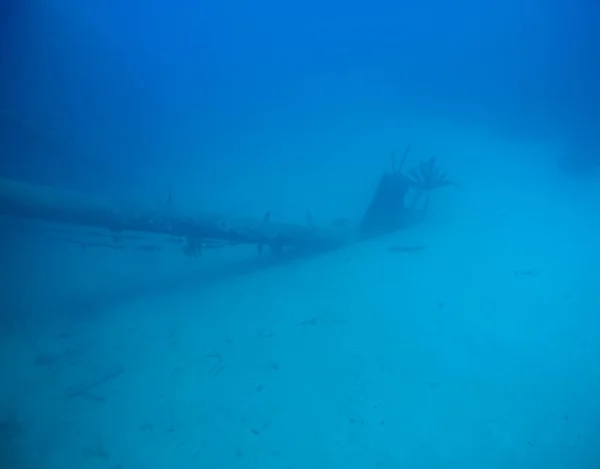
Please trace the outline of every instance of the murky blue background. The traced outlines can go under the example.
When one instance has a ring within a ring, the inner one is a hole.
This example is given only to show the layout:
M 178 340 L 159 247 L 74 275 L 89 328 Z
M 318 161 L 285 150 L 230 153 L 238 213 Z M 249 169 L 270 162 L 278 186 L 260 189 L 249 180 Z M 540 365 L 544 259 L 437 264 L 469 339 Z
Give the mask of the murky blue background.
M 600 183 L 600 4 L 593 0 L 429 1 L 311 1 L 5 0 L 0 3 L 0 176 L 106 198 L 118 209 L 134 203 L 142 207 L 217 213 L 227 216 L 307 225 L 307 211 L 316 228 L 359 221 L 381 176 L 410 143 L 407 169 L 433 156 L 457 185 L 434 192 L 424 224 L 322 256 L 280 261 L 250 245 L 209 250 L 199 259 L 186 258 L 180 246 L 150 238 L 150 249 L 134 249 L 115 234 L 1 218 L 0 357 L 0 469 L 358 468 L 598 468 L 600 440 L 600 271 Z

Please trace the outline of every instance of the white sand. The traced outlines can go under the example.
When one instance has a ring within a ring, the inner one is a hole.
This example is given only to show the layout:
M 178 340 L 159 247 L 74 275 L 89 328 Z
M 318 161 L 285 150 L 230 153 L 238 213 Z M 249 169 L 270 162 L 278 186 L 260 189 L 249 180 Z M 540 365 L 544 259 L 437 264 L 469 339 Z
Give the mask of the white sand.
M 59 352 L 74 346 L 92 346 L 56 369 L 32 365 L 33 351 L 17 337 L 3 341 L 5 397 L 18 401 L 24 431 L 2 450 L 19 459 L 19 467 L 51 469 L 112 468 L 132 469 L 241 468 L 598 468 L 600 440 L 600 282 L 599 213 L 592 187 L 560 187 L 559 176 L 544 174 L 535 179 L 535 168 L 516 176 L 507 165 L 504 172 L 482 182 L 463 170 L 464 187 L 434 196 L 430 220 L 420 228 L 323 256 L 222 278 L 214 283 L 196 282 L 193 271 L 164 274 L 161 288 L 119 301 L 85 321 L 37 335 L 43 349 Z M 91 390 L 92 396 L 64 397 L 70 386 L 96 377 L 118 365 L 124 373 Z M 387 247 L 396 244 L 427 246 L 418 253 L 391 253 Z M 57 339 L 63 331 L 73 335 Z M 504 184 L 511 176 L 514 187 Z

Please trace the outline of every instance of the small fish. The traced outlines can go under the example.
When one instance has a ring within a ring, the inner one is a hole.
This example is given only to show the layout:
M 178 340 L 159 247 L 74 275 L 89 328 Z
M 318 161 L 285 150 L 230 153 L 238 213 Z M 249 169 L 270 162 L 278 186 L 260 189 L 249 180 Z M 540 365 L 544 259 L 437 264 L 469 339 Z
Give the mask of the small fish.
M 321 318 L 320 316 L 316 316 L 302 321 L 297 324 L 299 326 L 315 326 Z
M 257 428 L 255 427 L 251 428 L 251 432 L 255 435 L 258 436 L 267 429 L 268 429 L 272 422 L 272 421 L 270 418 L 261 428 Z
M 274 333 L 270 332 L 259 332 L 258 336 L 260 337 L 258 338 L 268 339 L 272 338 L 276 335 Z

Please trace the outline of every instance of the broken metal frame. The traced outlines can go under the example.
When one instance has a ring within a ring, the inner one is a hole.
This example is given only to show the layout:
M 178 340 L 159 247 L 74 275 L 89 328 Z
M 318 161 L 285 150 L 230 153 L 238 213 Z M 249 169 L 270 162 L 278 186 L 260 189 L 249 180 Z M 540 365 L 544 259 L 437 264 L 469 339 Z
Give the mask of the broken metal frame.
M 268 215 L 261 220 L 227 217 L 219 215 L 199 214 L 177 212 L 171 206 L 152 209 L 129 208 L 74 192 L 0 178 L 0 216 L 106 229 L 116 239 L 123 237 L 125 232 L 132 232 L 170 236 L 185 241 L 184 252 L 189 256 L 195 257 L 201 253 L 202 248 L 216 242 L 221 245 L 254 244 L 262 250 L 262 246 L 268 246 L 277 254 L 287 247 L 309 253 L 332 250 L 362 239 L 383 235 L 421 222 L 429 204 L 429 195 L 432 190 L 455 184 L 446 178 L 446 173 L 439 170 L 433 158 L 419 164 L 406 175 L 402 171 L 410 146 L 406 150 L 398 167 L 393 158 L 392 171 L 382 176 L 365 214 L 359 225 L 327 228 L 270 222 Z M 407 194 L 415 189 L 419 200 L 421 192 L 428 194 L 423 208 L 417 209 L 414 202 L 410 207 L 406 205 Z
M 147 209 L 117 207 L 112 203 L 105 200 L 88 197 L 78 193 L 0 178 L 0 216 L 106 229 L 116 238 L 127 232 L 135 232 L 170 236 L 184 239 L 186 243 L 185 250 L 188 255 L 195 255 L 202 246 L 202 242 L 218 240 L 232 245 L 243 244 L 265 245 L 270 247 L 276 252 L 286 248 L 293 248 L 314 252 L 335 249 L 351 241 L 355 237 L 353 231 L 346 228 L 334 228 L 328 229 L 259 220 L 236 218 L 205 214 L 178 213 L 171 208 Z

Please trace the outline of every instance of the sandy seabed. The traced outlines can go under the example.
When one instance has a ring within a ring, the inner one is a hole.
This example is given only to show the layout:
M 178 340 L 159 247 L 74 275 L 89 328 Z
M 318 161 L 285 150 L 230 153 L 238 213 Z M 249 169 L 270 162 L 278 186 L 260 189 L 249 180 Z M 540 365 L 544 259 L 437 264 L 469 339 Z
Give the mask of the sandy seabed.
M 324 255 L 230 276 L 198 288 L 191 282 L 178 290 L 133 296 L 92 317 L 37 334 L 36 342 L 46 353 L 40 357 L 19 333 L 2 341 L 4 397 L 11 396 L 20 411 L 12 418 L 9 410 L 2 426 L 2 468 L 70 469 L 301 468 L 561 468 L 596 469 L 600 463 L 600 361 L 600 254 L 597 206 L 577 209 L 551 189 L 528 193 L 493 197 L 491 193 L 473 198 L 470 209 L 405 232 Z M 424 247 L 410 252 L 389 251 L 395 245 Z M 486 211 L 473 202 L 488 196 Z

